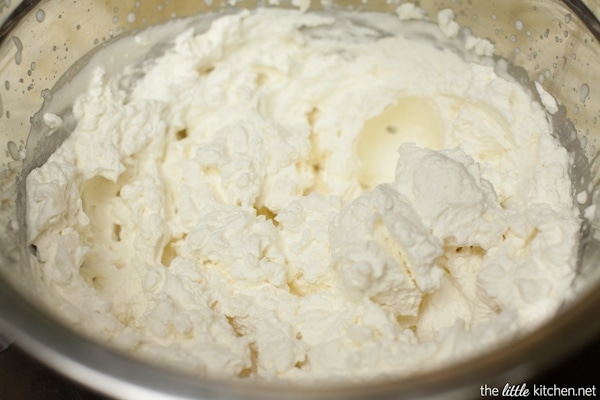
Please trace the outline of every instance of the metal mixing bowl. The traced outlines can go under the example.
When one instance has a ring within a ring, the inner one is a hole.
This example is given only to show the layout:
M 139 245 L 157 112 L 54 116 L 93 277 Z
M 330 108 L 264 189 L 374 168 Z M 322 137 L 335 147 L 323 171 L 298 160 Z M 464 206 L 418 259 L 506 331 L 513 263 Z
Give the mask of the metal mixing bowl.
M 68 103 L 68 98 L 56 98 L 56 89 L 71 78 L 80 64 L 75 63 L 119 36 L 174 18 L 227 9 L 251 8 L 272 3 L 268 1 L 89 0 L 35 1 L 1 0 L 0 8 L 0 149 L 0 227 L 0 332 L 17 341 L 20 347 L 67 376 L 100 392 L 116 397 L 136 399 L 173 398 L 453 398 L 478 397 L 480 384 L 500 387 L 507 382 L 521 382 L 598 334 L 600 327 L 597 311 L 600 306 L 600 255 L 599 214 L 584 225 L 579 275 L 577 279 L 578 297 L 564 306 L 556 317 L 534 332 L 479 357 L 438 370 L 396 381 L 340 387 L 293 390 L 279 387 L 198 379 L 137 361 L 80 335 L 45 311 L 39 301 L 41 288 L 27 263 L 27 250 L 22 244 L 24 207 L 21 200 L 24 176 L 55 148 L 68 132 L 47 135 L 39 125 L 39 117 L 33 117 L 47 99 Z M 453 8 L 460 25 L 495 43 L 497 54 L 515 66 L 510 71 L 527 86 L 535 80 L 557 99 L 561 107 L 552 121 L 561 141 L 573 155 L 574 193 L 589 193 L 582 209 L 598 202 L 600 172 L 597 160 L 600 151 L 598 118 L 600 106 L 600 25 L 594 14 L 600 12 L 600 1 L 482 0 L 423 0 L 418 3 L 433 17 L 440 8 Z M 388 0 L 313 0 L 312 8 L 349 8 L 393 13 L 399 2 Z M 290 6 L 289 1 L 280 0 L 281 6 Z

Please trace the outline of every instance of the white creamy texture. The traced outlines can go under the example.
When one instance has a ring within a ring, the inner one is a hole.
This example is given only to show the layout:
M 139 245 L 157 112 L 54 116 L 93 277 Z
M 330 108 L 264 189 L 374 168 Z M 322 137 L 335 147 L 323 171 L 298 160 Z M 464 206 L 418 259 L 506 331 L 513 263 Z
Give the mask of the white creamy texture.
M 554 140 L 544 110 L 518 85 L 497 76 L 492 67 L 468 63 L 460 56 L 424 40 L 379 35 L 368 27 L 337 24 L 332 16 L 268 9 L 218 18 L 207 33 L 196 35 L 191 30 L 177 37 L 171 50 L 144 66 L 144 75 L 126 92 L 127 77 L 110 79 L 98 68 L 87 92 L 78 99 L 73 110 L 79 124 L 73 133 L 42 167 L 31 172 L 27 180 L 29 241 L 37 248 L 41 280 L 51 291 L 48 302 L 75 326 L 132 353 L 200 375 L 300 382 L 355 380 L 409 374 L 469 356 L 538 325 L 553 314 L 568 295 L 575 270 L 579 223 L 572 200 L 567 151 Z M 452 37 L 457 31 L 449 11 L 442 11 L 442 28 Z M 403 8 L 404 19 L 422 15 L 414 9 Z
M 550 114 L 554 114 L 558 112 L 558 105 L 556 99 L 545 90 L 540 83 L 536 81 L 535 83 L 535 87 L 540 97 L 542 103 L 546 109 Z

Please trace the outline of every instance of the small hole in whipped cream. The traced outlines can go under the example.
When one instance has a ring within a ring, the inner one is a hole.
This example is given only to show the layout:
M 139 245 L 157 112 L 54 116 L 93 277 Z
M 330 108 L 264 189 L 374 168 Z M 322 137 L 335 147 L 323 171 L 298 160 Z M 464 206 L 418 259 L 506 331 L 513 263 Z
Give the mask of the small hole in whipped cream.
M 257 216 L 264 216 L 267 220 L 271 220 L 274 225 L 277 226 L 279 225 L 278 221 L 276 221 L 277 214 L 268 208 L 264 206 L 259 206 L 261 207 L 255 207 L 256 212 Z
M 122 228 L 121 225 L 117 224 L 113 224 L 112 237 L 113 241 L 121 242 L 121 232 Z
M 100 275 L 97 275 L 92 277 L 90 281 L 93 288 L 97 291 L 102 291 L 106 282 L 106 278 Z
M 35 244 L 30 244 L 28 247 L 30 253 L 37 258 L 39 258 L 39 252 L 37 246 L 33 245 Z
M 162 255 L 161 258 L 161 262 L 165 267 L 169 267 L 174 259 L 175 259 L 177 255 L 177 251 L 175 247 L 175 242 L 174 240 L 170 240 L 163 249 Z
M 182 140 L 188 137 L 188 133 L 186 129 L 184 129 L 179 131 L 178 131 L 176 135 L 176 139 L 178 140 Z
M 305 357 L 302 361 L 298 361 L 295 365 L 294 364 L 295 368 L 302 369 L 308 365 L 308 357 L 305 353 Z
M 212 65 L 211 64 L 207 65 L 203 65 L 198 68 L 198 72 L 204 75 L 209 74 L 216 68 Z

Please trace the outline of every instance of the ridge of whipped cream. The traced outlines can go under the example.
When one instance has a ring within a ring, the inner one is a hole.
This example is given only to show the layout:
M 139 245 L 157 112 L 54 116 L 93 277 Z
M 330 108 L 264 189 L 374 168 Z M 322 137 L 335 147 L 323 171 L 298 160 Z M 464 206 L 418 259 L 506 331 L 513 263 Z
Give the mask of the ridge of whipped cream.
M 403 26 L 403 33 L 426 26 L 430 35 L 384 34 L 356 19 L 293 10 L 261 9 L 218 17 L 206 32 L 184 31 L 163 55 L 109 77 L 101 67 L 94 69 L 89 86 L 72 107 L 77 127 L 45 164 L 27 176 L 28 240 L 35 248 L 40 282 L 47 290 L 47 303 L 76 328 L 132 354 L 202 376 L 302 383 L 356 381 L 417 373 L 474 355 L 530 330 L 552 316 L 569 295 L 575 270 L 580 220 L 572 198 L 567 152 L 554 137 L 544 109 L 518 84 L 497 74 L 489 61 L 475 62 L 493 54 L 493 44 L 481 38 L 457 39 L 459 29 L 450 10 L 439 12 L 439 25 L 428 22 L 422 10 L 405 3 L 394 17 L 377 15 L 382 24 Z M 461 41 L 474 62 L 434 41 L 431 37 Z M 45 119 L 54 126 L 60 125 L 60 117 L 48 114 Z

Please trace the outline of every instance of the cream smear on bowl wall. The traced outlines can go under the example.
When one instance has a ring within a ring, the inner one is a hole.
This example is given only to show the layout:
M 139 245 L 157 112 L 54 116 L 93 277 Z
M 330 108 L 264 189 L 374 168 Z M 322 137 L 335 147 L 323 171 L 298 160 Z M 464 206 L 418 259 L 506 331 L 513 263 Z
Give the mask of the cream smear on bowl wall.
M 72 326 L 131 354 L 201 376 L 301 383 L 355 381 L 413 374 L 476 354 L 533 329 L 551 317 L 571 294 L 576 269 L 581 219 L 572 195 L 568 153 L 553 136 L 546 109 L 555 104 L 540 87 L 545 108 L 522 86 L 498 71 L 490 41 L 462 34 L 451 10 L 441 10 L 434 24 L 412 3 L 399 6 L 396 15 L 351 12 L 311 13 L 302 9 L 261 8 L 215 18 L 207 31 L 183 30 L 162 54 L 112 74 L 98 64 L 90 68 L 88 87 L 71 108 L 76 128 L 46 162 L 27 176 L 28 239 L 51 307 Z M 43 120 L 53 129 L 64 123 L 61 116 L 47 112 Z M 130 39 L 139 44 L 149 40 L 143 32 Z

